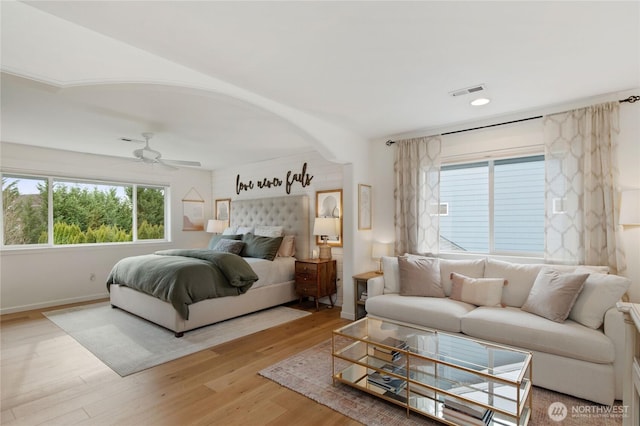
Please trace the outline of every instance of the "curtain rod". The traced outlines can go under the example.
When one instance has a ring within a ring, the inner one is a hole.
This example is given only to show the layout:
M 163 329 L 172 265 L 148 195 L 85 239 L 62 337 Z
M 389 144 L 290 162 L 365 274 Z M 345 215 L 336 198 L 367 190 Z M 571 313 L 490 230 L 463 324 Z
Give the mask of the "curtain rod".
M 542 118 L 542 115 L 539 115 L 526 118 L 493 124 L 471 128 L 454 131 L 449 132 L 441 133 L 442 136 L 476 130 L 510 124 L 532 120 Z M 619 103 L 634 103 L 640 101 L 640 96 L 632 95 L 625 99 L 619 100 Z M 392 140 L 388 140 L 385 143 L 388 147 L 397 142 Z

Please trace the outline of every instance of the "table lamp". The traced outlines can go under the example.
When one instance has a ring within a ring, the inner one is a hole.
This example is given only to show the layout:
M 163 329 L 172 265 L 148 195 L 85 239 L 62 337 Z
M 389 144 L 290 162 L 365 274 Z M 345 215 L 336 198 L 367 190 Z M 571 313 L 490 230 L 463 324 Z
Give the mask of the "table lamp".
M 315 218 L 313 234 L 322 237 L 323 245 L 319 246 L 319 259 L 324 260 L 328 260 L 332 258 L 331 251 L 331 247 L 329 246 L 327 241 L 329 236 L 334 236 L 339 234 L 338 227 L 338 219 L 329 217 L 323 218 Z

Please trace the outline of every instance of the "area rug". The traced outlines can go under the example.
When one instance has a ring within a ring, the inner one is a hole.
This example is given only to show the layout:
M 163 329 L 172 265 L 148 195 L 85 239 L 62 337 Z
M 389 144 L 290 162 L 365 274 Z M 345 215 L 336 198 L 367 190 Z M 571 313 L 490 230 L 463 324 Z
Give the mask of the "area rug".
M 327 340 L 311 348 L 277 363 L 259 372 L 263 376 L 366 425 L 390 426 L 395 425 L 442 425 L 424 416 L 413 413 L 407 418 L 405 409 L 338 382 L 336 386 L 332 385 L 331 340 Z M 622 424 L 623 408 L 618 403 L 612 407 L 603 406 L 587 401 L 535 387 L 533 394 L 533 411 L 529 425 L 537 425 L 618 426 Z M 555 415 L 553 421 L 549 415 Z
M 180 338 L 175 338 L 173 332 L 119 309 L 113 309 L 108 302 L 47 312 L 43 314 L 77 341 L 118 374 L 123 377 L 231 340 L 273 327 L 309 315 L 308 312 L 281 306 L 261 311 L 187 332 Z

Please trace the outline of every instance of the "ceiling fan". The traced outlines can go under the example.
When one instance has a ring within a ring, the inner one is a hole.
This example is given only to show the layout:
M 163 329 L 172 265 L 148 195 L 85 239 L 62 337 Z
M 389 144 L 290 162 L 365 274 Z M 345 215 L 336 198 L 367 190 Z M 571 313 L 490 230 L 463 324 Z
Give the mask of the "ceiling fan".
M 162 154 L 158 151 L 150 148 L 149 141 L 154 135 L 152 132 L 145 132 L 141 134 L 145 140 L 134 139 L 122 137 L 118 139 L 127 142 L 145 143 L 144 147 L 133 151 L 134 157 L 143 162 L 149 164 L 161 164 L 167 167 L 175 169 L 172 165 L 178 165 L 196 167 L 200 167 L 201 163 L 196 161 L 172 160 L 162 158 Z

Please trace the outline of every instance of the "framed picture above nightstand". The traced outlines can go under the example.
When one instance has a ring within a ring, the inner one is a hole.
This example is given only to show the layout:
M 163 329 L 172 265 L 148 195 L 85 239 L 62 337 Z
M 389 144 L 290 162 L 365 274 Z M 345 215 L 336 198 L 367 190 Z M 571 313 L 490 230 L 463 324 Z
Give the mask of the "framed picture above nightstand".
M 381 275 L 374 271 L 358 274 L 353 276 L 354 288 L 354 293 L 355 307 L 354 305 L 355 320 L 365 317 L 367 314 L 365 307 L 366 300 L 367 296 L 367 281 L 370 279 Z

